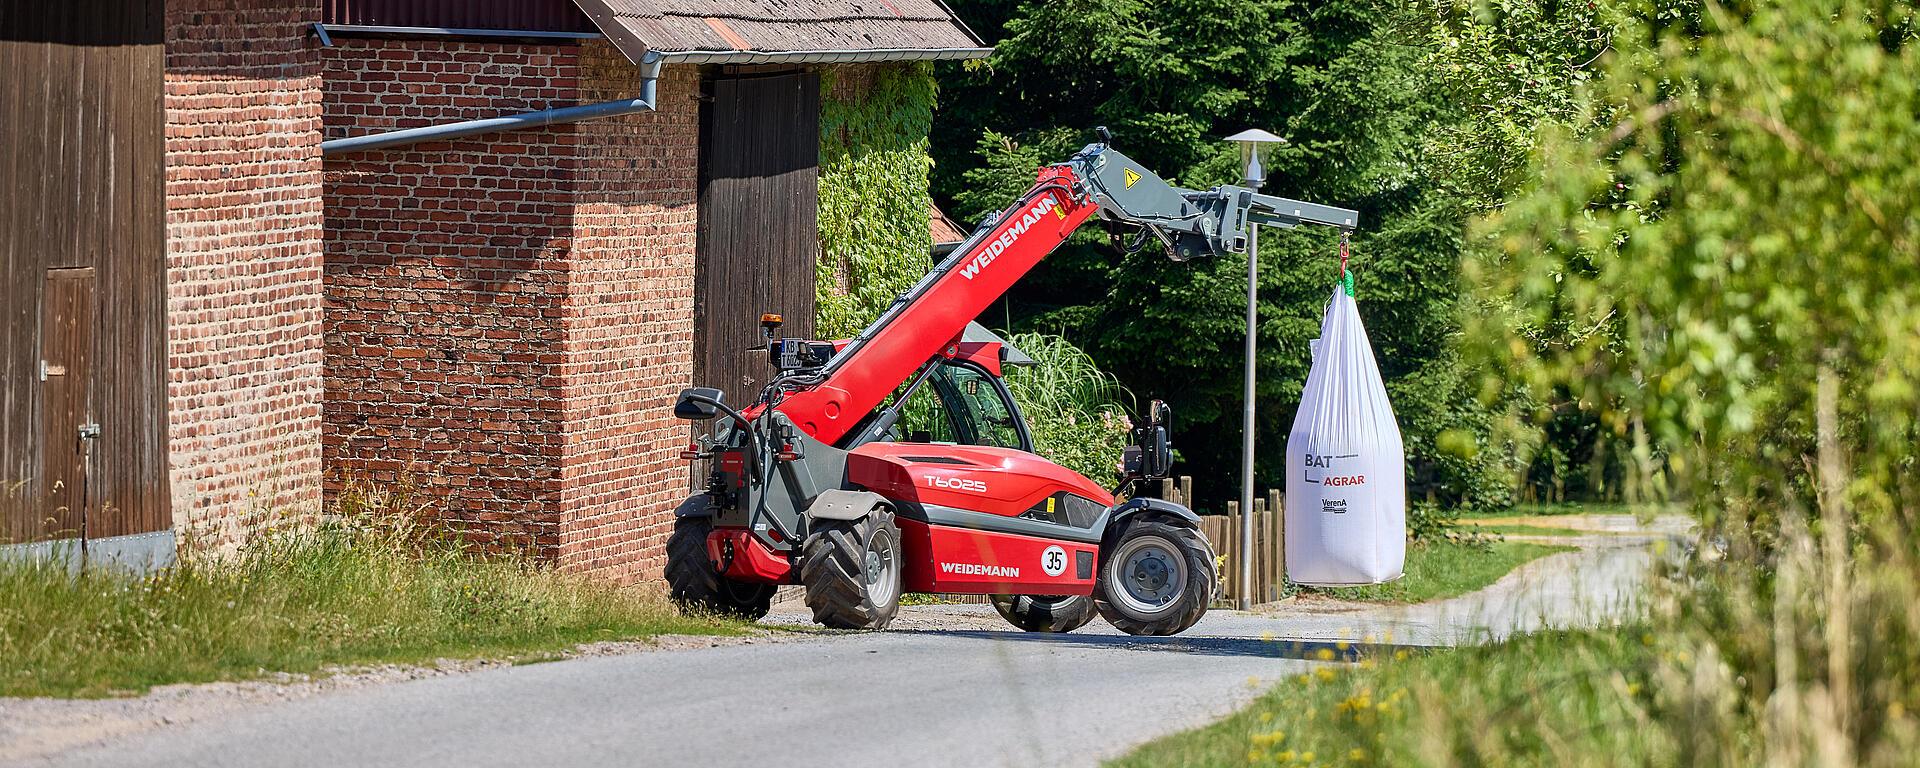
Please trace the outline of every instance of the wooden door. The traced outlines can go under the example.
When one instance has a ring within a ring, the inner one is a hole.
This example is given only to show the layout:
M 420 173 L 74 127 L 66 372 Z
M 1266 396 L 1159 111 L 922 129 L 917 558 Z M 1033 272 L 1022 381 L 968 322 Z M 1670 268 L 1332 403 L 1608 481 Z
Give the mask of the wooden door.
M 816 74 L 792 72 L 711 79 L 705 84 L 711 99 L 703 103 L 695 303 L 695 384 L 722 388 L 730 404 L 744 404 L 754 398 L 771 373 L 758 324 L 762 313 L 781 313 L 786 321 L 782 336 L 809 337 L 814 326 L 817 247 L 819 84 Z
M 42 465 L 40 531 L 28 530 L 29 538 L 64 538 L 85 536 L 88 500 L 88 458 L 95 439 L 88 430 L 96 431 L 91 400 L 96 313 L 94 268 L 62 268 L 47 270 L 43 287 L 40 374 L 43 386 L 39 439 Z

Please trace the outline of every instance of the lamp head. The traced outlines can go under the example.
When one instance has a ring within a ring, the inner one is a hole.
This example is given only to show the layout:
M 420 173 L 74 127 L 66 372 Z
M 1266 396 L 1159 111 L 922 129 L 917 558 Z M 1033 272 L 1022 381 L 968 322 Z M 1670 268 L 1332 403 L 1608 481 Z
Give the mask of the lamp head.
M 1242 165 L 1245 170 L 1244 178 L 1250 187 L 1257 189 L 1265 182 L 1265 170 L 1263 166 L 1270 147 L 1287 143 L 1286 139 L 1260 129 L 1249 129 L 1224 139 L 1236 144 L 1239 149 Z

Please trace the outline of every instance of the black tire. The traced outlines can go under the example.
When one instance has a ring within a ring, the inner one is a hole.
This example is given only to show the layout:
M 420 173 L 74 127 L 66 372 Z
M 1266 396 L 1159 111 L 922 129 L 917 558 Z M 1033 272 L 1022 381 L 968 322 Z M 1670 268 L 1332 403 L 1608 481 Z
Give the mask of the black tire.
M 717 572 L 706 548 L 706 542 L 713 525 L 710 517 L 678 517 L 667 543 L 666 575 L 672 600 L 683 612 L 691 614 L 711 614 L 757 621 L 768 613 L 776 585 L 744 582 L 724 577 Z
M 1192 626 L 1204 615 L 1213 598 L 1216 570 L 1210 546 L 1197 530 L 1156 520 L 1142 520 L 1130 523 L 1114 539 L 1110 550 L 1102 552 L 1102 565 L 1095 585 L 1094 600 L 1101 615 L 1117 628 L 1131 635 L 1175 635 Z M 1133 568 L 1128 572 L 1126 559 L 1133 561 Z
M 859 520 L 816 520 L 803 551 L 801 577 L 808 605 L 817 623 L 836 629 L 882 629 L 897 615 L 901 590 L 901 572 L 904 564 L 900 533 L 890 509 L 878 508 Z M 870 554 L 877 559 L 879 571 L 870 577 Z
M 1060 596 L 1011 595 L 992 595 L 991 599 L 994 607 L 1004 618 L 1016 627 L 1029 632 L 1065 633 L 1078 629 L 1093 620 L 1099 614 L 1091 596 L 1074 595 Z

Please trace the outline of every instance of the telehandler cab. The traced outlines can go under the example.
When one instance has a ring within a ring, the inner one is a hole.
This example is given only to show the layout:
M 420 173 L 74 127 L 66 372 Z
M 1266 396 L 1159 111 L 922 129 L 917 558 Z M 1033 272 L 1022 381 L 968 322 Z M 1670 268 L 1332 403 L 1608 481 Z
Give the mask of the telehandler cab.
M 1002 366 L 1030 360 L 972 321 L 1080 226 L 1092 218 L 1139 230 L 1132 247 L 1156 244 L 1176 261 L 1245 250 L 1250 227 L 1313 224 L 1352 230 L 1357 212 L 1265 195 L 1231 184 L 1198 191 L 1175 188 L 1113 148 L 1103 128 L 1100 139 L 1061 164 L 1041 168 L 1037 181 L 1016 203 L 990 218 L 855 339 L 832 342 L 777 337 L 780 317 L 763 315 L 762 325 L 775 375 L 755 400 L 736 408 L 714 387 L 687 388 L 673 407 L 676 417 L 717 422 L 681 456 L 710 462 L 706 489 L 680 504 L 668 546 L 666 574 L 672 597 L 683 607 L 756 619 L 765 614 L 778 584 L 801 584 L 816 622 L 834 628 L 884 628 L 894 617 L 904 591 L 988 594 L 1006 620 L 1027 631 L 1067 632 L 1101 616 L 1127 634 L 1173 635 L 1195 624 L 1210 605 L 1216 581 L 1214 554 L 1192 510 L 1131 492 L 1170 473 L 1168 408 L 1155 400 L 1122 459 L 1125 480 L 1114 491 L 1034 454 L 1028 427 L 1001 378 Z

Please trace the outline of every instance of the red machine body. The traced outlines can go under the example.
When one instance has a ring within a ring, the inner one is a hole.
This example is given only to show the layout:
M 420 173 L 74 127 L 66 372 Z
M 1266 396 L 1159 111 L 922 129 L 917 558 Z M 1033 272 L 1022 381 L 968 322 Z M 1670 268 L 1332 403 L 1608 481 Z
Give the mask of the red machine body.
M 1041 519 L 1051 513 L 1064 519 L 1069 498 L 1103 510 L 1114 502 L 1110 493 L 1084 477 L 1028 452 L 997 447 L 870 442 L 851 451 L 848 458 L 848 480 L 892 500 L 901 512 L 899 522 L 909 556 L 903 573 L 909 591 L 929 592 L 1039 594 L 1087 594 L 1092 590 L 1099 541 L 1097 535 L 1081 536 L 1089 541 L 1064 540 L 1060 531 L 1052 537 L 990 529 L 999 521 L 966 513 L 1009 519 Z M 1057 563 L 1046 560 L 1053 555 L 1062 559 Z

